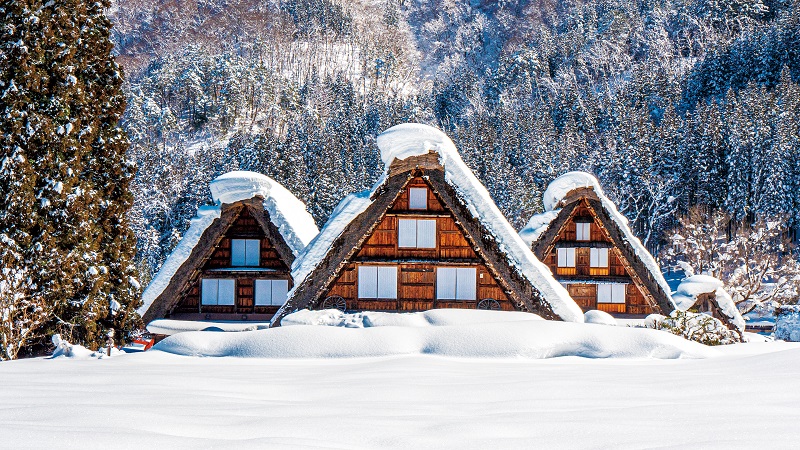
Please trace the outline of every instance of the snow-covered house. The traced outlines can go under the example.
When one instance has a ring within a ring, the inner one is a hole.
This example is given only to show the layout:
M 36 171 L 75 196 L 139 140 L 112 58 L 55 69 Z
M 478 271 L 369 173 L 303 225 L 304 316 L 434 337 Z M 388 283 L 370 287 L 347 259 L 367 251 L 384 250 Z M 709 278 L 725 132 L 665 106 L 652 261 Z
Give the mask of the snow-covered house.
M 418 124 L 402 124 L 385 131 L 377 139 L 385 169 L 384 175 L 371 190 L 350 195 L 340 203 L 320 233 L 295 262 L 292 273 L 297 285 L 290 293 L 288 302 L 275 317 L 274 323 L 279 323 L 282 317 L 302 308 L 387 311 L 419 311 L 437 308 L 469 308 L 531 311 L 547 317 L 580 322 L 583 318 L 581 310 L 543 264 L 537 260 L 493 202 L 487 191 L 461 159 L 452 141 L 438 129 Z
M 559 177 L 550 184 L 544 194 L 545 212 L 533 217 L 519 234 L 531 247 L 535 255 L 547 265 L 555 276 L 568 290 L 573 299 L 585 310 L 597 309 L 616 315 L 645 315 L 653 313 L 670 314 L 675 308 L 669 288 L 656 261 L 631 231 L 626 218 L 619 213 L 615 205 L 605 196 L 595 176 L 582 172 L 570 172 Z
M 676 291 L 672 296 L 677 308 L 683 311 L 706 313 L 719 320 L 729 329 L 738 333 L 741 339 L 745 330 L 745 321 L 731 297 L 723 287 L 723 282 L 717 278 L 705 275 L 693 275 L 682 280 Z
M 224 174 L 211 182 L 210 188 L 215 205 L 201 207 L 181 240 L 143 294 L 143 304 L 138 311 L 146 323 L 163 318 L 183 320 L 258 321 L 268 322 L 283 303 L 293 285 L 290 269 L 297 256 L 319 232 L 304 204 L 280 184 L 268 177 L 254 172 L 237 171 Z

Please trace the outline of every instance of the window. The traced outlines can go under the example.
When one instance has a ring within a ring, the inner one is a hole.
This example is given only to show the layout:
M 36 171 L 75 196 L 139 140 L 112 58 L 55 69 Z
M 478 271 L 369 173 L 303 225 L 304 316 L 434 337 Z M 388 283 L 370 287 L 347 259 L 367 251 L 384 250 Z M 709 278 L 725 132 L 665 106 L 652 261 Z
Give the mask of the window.
M 437 269 L 437 299 L 444 300 L 476 300 L 476 268 L 459 268 L 443 267 Z
M 398 246 L 402 248 L 436 248 L 436 220 L 406 219 L 399 219 L 398 224 Z
M 589 271 L 590 275 L 609 275 L 609 249 L 605 248 L 592 248 L 590 251 L 590 267 Z
M 235 301 L 235 280 L 231 279 L 202 279 L 201 286 L 201 305 L 234 305 Z
M 597 303 L 609 303 L 624 304 L 626 296 L 626 284 L 618 283 L 614 283 L 610 284 L 597 284 Z
M 427 195 L 428 191 L 427 188 L 409 188 L 409 209 L 422 210 L 427 210 Z
M 255 280 L 255 306 L 266 306 L 273 305 L 280 306 L 284 304 L 287 298 L 288 288 L 288 280 Z
M 574 275 L 577 273 L 575 260 L 576 250 L 575 248 L 559 248 L 557 251 L 557 274 L 562 275 Z
M 256 267 L 260 265 L 260 240 L 256 239 L 232 239 L 231 248 L 231 265 L 234 267 Z
M 397 299 L 397 266 L 360 266 L 358 272 L 358 297 L 360 298 Z
M 576 241 L 588 241 L 592 238 L 590 238 L 591 223 L 587 222 L 582 223 L 577 221 L 576 226 Z

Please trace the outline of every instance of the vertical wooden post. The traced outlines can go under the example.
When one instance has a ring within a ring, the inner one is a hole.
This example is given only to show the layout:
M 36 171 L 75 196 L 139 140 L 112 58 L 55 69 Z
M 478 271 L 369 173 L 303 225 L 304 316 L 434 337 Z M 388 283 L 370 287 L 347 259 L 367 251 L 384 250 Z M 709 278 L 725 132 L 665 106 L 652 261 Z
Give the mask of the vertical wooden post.
M 114 345 L 114 330 L 110 329 L 107 334 L 107 342 L 106 340 L 107 348 L 107 354 L 110 358 L 111 354 L 111 349 Z

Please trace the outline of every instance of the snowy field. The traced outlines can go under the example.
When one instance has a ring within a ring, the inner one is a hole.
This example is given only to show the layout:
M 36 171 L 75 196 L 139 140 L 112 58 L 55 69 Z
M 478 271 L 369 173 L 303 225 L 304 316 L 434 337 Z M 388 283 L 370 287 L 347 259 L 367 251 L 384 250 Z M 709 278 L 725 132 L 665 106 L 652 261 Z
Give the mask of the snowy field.
M 541 332 L 560 336 L 560 354 L 579 353 L 582 346 L 608 352 L 624 339 L 645 343 L 621 346 L 632 357 L 588 358 L 573 356 L 550 357 L 537 351 L 514 357 L 452 357 L 440 341 L 456 335 L 461 346 L 479 348 L 483 355 L 496 347 L 508 352 L 512 345 L 540 348 L 519 342 L 502 346 L 485 336 L 496 324 L 470 324 L 470 317 L 415 317 L 420 326 L 398 327 L 378 318 L 345 321 L 374 325 L 351 328 L 299 324 L 278 329 L 236 333 L 186 332 L 168 339 L 159 348 L 177 352 L 203 353 L 210 349 L 244 355 L 249 347 L 283 342 L 285 355 L 296 354 L 285 336 L 310 338 L 295 347 L 308 347 L 322 332 L 327 338 L 320 350 L 331 346 L 341 353 L 342 332 L 350 343 L 396 333 L 431 347 L 404 346 L 405 354 L 371 357 L 286 358 L 270 357 L 197 357 L 157 351 L 104 358 L 65 358 L 24 360 L 0 364 L 0 448 L 477 448 L 793 448 L 800 439 L 800 345 L 779 342 L 740 344 L 698 352 L 692 343 L 669 353 L 662 349 L 675 346 L 674 336 L 655 330 L 632 330 L 593 324 L 574 324 L 515 319 L 501 325 L 532 337 Z M 662 359 L 637 355 L 637 349 L 648 351 Z

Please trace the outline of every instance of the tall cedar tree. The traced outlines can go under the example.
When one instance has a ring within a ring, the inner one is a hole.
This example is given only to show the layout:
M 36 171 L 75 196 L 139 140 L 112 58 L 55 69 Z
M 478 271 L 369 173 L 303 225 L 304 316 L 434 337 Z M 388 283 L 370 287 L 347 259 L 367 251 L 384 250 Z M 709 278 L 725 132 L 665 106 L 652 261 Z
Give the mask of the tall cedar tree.
M 2 27 L 0 39 L 0 158 L 3 181 L 0 196 L 0 234 L 19 250 L 14 259 L 7 244 L 1 247 L 3 263 L 13 260 L 28 277 L 23 287 L 25 297 L 42 300 L 52 312 L 44 330 L 61 333 L 67 339 L 93 347 L 103 342 L 107 329 L 130 330 L 139 320 L 134 311 L 140 302 L 134 264 L 135 241 L 125 218 L 133 201 L 128 186 L 134 171 L 134 165 L 125 159 L 129 140 L 118 124 L 125 107 L 122 72 L 110 53 L 114 44 L 109 40 L 111 24 L 103 12 L 111 5 L 108 0 L 86 2 L 82 0 L 0 0 Z

